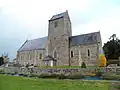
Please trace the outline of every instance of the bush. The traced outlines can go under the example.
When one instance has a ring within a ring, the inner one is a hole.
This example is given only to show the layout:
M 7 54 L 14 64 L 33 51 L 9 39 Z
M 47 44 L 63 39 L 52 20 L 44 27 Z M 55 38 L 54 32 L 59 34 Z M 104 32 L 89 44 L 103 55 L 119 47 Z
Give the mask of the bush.
M 20 73 L 21 74 L 17 74 L 20 76 L 24 76 L 24 74 Z
M 110 80 L 120 80 L 120 75 L 119 75 L 108 73 L 104 74 L 103 75 L 103 79 Z
M 105 67 L 107 62 L 106 58 L 103 54 L 99 56 L 100 64 L 101 67 Z
M 68 74 L 67 79 L 78 79 L 85 78 L 83 77 L 85 76 L 80 73 L 73 73 L 69 75 Z
M 28 77 L 30 75 L 26 74 L 23 74 L 24 77 Z
M 59 76 L 56 74 L 51 74 L 47 73 L 44 73 L 40 74 L 39 78 L 57 78 Z
M 27 77 L 30 75 L 26 73 L 19 73 L 18 75 L 20 76 Z
M 15 75 L 19 73 L 18 72 L 14 72 Z
M 67 79 L 67 76 L 63 75 L 65 74 L 60 74 L 60 76 L 59 74 L 57 78 L 60 79 Z
M 39 77 L 41 75 L 37 74 L 30 74 L 29 77 Z
M 86 68 L 86 66 L 85 62 L 82 62 L 81 68 Z
M 10 75 L 14 75 L 14 72 L 7 72 L 6 74 Z
M 39 75 L 32 74 L 30 77 L 34 77 L 45 78 L 51 78 L 64 79 L 80 79 L 84 77 L 81 73 L 76 73 L 68 75 L 62 74 L 53 74 L 47 73 L 43 73 Z
M 73 73 L 69 75 L 61 74 L 55 74 L 45 73 L 41 73 L 43 74 L 38 75 L 40 74 L 19 74 L 19 76 L 29 77 L 33 77 L 44 78 L 50 78 L 63 79 L 80 79 L 84 77 L 85 76 L 80 73 Z
M 5 74 L 4 70 L 0 70 L 0 74 Z
M 96 76 L 101 76 L 103 74 L 100 70 L 100 68 L 96 68 L 95 71 Z
M 5 74 L 13 75 L 16 75 L 18 73 L 16 72 L 9 72 Z
M 29 66 L 29 64 L 26 64 L 26 68 L 30 67 Z

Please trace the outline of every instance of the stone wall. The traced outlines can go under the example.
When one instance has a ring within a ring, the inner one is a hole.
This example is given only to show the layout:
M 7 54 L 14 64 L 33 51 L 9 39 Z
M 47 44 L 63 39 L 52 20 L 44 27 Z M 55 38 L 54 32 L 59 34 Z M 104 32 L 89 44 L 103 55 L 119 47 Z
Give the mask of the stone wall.
M 6 67 L 8 68 L 1 68 L 4 69 L 5 72 L 8 73 L 16 72 L 20 74 L 22 73 L 22 74 L 26 73 L 30 73 L 30 72 L 38 74 L 45 73 L 60 73 L 67 74 L 79 72 L 82 73 L 88 73 L 95 72 L 97 69 L 95 68 L 76 68 L 72 69 L 68 68 L 70 69 L 56 68 L 44 68 L 42 69 L 38 68 L 26 69 L 28 68 L 23 68 L 9 67 L 10 68 Z M 100 72 L 107 73 L 107 72 L 112 73 L 120 74 L 120 67 L 118 68 L 100 68 L 100 70 L 99 68 Z

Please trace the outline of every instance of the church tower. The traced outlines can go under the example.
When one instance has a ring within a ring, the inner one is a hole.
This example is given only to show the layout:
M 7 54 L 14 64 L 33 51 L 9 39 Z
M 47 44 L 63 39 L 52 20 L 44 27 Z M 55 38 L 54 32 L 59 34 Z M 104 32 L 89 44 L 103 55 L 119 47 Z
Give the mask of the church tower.
M 71 23 L 69 16 L 67 11 L 62 13 L 61 13 L 53 16 L 49 21 L 48 34 L 48 55 L 52 56 L 53 57 L 57 60 L 56 65 L 59 66 L 65 65 L 69 65 L 69 59 L 70 61 L 69 56 L 70 55 L 69 51 L 70 53 L 69 48 L 69 37 L 72 36 Z

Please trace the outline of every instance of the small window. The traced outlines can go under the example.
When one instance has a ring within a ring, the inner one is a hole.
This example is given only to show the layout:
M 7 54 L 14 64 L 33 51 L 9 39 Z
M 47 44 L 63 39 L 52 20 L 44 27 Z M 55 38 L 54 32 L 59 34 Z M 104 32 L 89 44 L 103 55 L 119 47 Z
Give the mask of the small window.
M 50 42 L 48 43 L 51 43 L 51 39 Z
M 29 53 L 27 56 L 27 59 L 29 59 Z
M 32 57 L 30 53 L 29 58 L 30 56 L 30 60 L 32 60 Z
M 56 40 L 56 37 L 54 37 L 54 40 Z
M 21 56 L 21 60 L 23 60 L 23 56 Z
M 94 36 L 94 40 L 97 41 L 97 36 Z
M 71 59 L 73 56 L 73 51 L 71 51 Z
M 54 58 L 57 58 L 57 53 L 55 49 L 54 54 Z
M 42 59 L 42 53 L 40 53 L 39 58 L 40 59 Z
M 58 22 L 55 22 L 54 25 L 55 29 L 58 25 Z
M 23 61 L 23 57 L 22 55 L 22 59 Z
M 90 56 L 90 50 L 88 48 L 88 56 Z
M 21 59 L 22 61 L 22 57 L 21 55 Z

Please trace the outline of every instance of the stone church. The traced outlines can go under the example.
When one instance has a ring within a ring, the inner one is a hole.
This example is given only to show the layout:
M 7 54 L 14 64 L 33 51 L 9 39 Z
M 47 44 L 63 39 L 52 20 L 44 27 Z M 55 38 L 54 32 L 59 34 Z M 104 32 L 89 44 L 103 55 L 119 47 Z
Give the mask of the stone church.
M 51 19 L 49 21 L 48 32 L 48 36 L 31 40 L 26 40 L 22 46 L 21 46 L 17 52 L 17 60 L 19 64 L 24 65 L 28 64 L 38 66 L 46 66 L 44 65 L 51 66 L 61 66 L 66 65 L 77 66 L 81 66 L 81 63 L 84 62 L 88 66 L 97 66 L 99 63 L 99 56 L 101 52 L 102 48 L 102 44 L 100 32 L 93 32 L 91 33 L 74 36 L 72 36 L 72 26 L 69 15 L 68 16 L 68 11 L 55 15 L 53 15 Z

